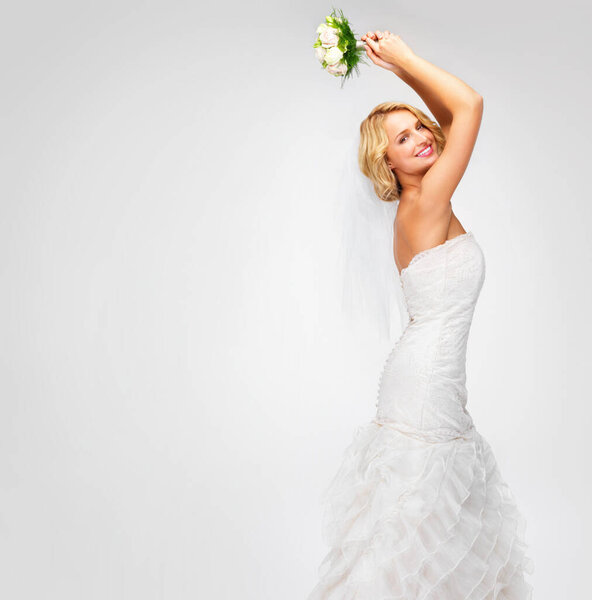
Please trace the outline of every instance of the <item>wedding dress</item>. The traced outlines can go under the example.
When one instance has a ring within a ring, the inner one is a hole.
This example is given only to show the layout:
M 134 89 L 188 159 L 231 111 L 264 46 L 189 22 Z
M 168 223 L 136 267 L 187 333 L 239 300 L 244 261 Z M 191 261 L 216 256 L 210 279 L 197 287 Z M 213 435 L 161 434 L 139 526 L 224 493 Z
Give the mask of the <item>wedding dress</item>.
M 467 341 L 474 311 L 485 277 L 485 259 L 474 235 L 469 231 L 417 254 L 399 276 L 409 320 L 385 363 L 379 384 L 376 418 L 358 428 L 334 478 L 323 494 L 323 536 L 330 549 L 319 569 L 319 580 L 307 600 L 522 600 L 532 598 L 532 587 L 523 576 L 535 570 L 524 540 L 526 523 L 507 484 L 503 480 L 490 445 L 478 432 L 467 409 L 466 366 Z

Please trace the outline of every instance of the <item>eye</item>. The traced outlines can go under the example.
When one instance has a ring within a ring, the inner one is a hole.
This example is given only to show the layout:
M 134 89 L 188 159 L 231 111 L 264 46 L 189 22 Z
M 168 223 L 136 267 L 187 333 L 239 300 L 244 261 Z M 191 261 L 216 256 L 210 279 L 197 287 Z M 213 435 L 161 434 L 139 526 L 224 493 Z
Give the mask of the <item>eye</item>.
M 416 128 L 416 129 L 423 128 L 424 128 L 424 125 L 420 122 Z M 400 140 L 399 143 L 403 143 L 407 136 L 403 136 Z

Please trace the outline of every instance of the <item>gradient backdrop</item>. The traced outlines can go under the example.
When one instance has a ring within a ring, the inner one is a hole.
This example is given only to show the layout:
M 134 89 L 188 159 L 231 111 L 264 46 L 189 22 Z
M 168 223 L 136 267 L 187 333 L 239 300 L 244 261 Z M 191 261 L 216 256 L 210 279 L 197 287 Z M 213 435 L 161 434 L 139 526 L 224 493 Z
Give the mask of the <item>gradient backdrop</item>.
M 314 585 L 325 550 L 321 537 L 320 498 L 356 428 L 372 418 L 380 371 L 391 345 L 352 336 L 338 310 L 339 286 L 336 276 L 335 178 L 358 124 L 379 101 L 398 100 L 426 108 L 417 95 L 392 74 L 370 63 L 343 87 L 321 69 L 312 49 L 316 29 L 334 5 L 320 2 L 200 3 L 180 1 L 24 2 L 3 5 L 1 36 L 0 403 L 0 596 L 12 600 L 303 600 Z M 371 28 L 398 32 L 415 52 L 463 79 L 485 97 L 484 119 L 471 163 L 452 201 L 462 225 L 474 232 L 486 255 L 487 275 L 475 316 L 468 349 L 468 410 L 490 444 L 527 520 L 537 600 L 589 599 L 590 535 L 590 403 L 592 268 L 590 169 L 590 5 L 566 1 L 547 9 L 522 0 L 480 4 L 471 1 L 409 3 L 380 1 L 339 3 L 359 36 Z

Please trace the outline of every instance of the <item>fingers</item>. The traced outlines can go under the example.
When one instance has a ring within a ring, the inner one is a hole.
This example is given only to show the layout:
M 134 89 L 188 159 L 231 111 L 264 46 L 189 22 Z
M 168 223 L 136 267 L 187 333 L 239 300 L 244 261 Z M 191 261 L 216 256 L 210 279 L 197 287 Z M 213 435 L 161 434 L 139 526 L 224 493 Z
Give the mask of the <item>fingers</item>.
M 368 43 L 369 39 L 375 42 L 380 42 L 380 41 L 393 36 L 393 35 L 390 31 L 386 30 L 384 32 L 377 30 L 373 32 L 369 30 L 366 34 L 362 35 L 360 39 Z
M 390 32 L 384 32 L 384 34 L 381 31 L 377 30 L 375 32 L 369 31 L 360 38 L 365 41 L 366 41 L 365 37 L 366 38 L 377 40 L 385 36 L 383 35 L 385 34 L 390 36 Z
M 373 32 L 369 31 L 361 37 L 362 41 L 366 42 L 366 46 L 365 46 L 369 56 L 372 58 L 372 54 L 378 56 L 381 51 L 380 42 L 392 37 L 394 37 L 390 31 L 386 30 L 384 32 L 377 30 Z
M 374 34 L 375 39 L 379 40 L 382 39 L 389 38 L 387 37 L 391 37 L 395 34 L 392 34 L 389 30 L 385 30 L 383 31 L 377 30 Z
M 366 47 L 372 49 L 370 50 L 377 51 L 378 49 L 378 42 L 374 40 L 371 38 L 367 38 L 366 41 Z
M 367 56 L 370 58 L 373 63 L 378 64 L 377 59 L 378 61 L 378 58 L 377 53 L 376 55 L 374 51 L 369 45 L 371 42 L 374 43 L 372 40 L 367 40 L 367 44 L 365 48 Z

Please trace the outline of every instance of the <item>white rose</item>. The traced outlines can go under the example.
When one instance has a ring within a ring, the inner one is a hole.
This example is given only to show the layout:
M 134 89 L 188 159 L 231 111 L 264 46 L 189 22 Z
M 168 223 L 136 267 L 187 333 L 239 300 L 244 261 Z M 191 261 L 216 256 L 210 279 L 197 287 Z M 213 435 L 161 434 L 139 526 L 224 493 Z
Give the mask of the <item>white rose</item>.
M 321 46 L 319 46 L 315 48 L 316 58 L 322 63 L 324 59 L 326 53 L 326 49 Z
M 339 63 L 334 64 L 332 65 L 328 65 L 326 68 L 327 72 L 336 76 L 341 76 L 346 74 L 347 70 L 347 65 L 344 63 L 339 62 Z
M 323 23 L 319 25 L 316 31 L 317 34 L 321 34 L 324 31 L 330 27 L 325 23 Z
M 331 27 L 328 27 L 319 34 L 319 38 L 321 42 L 324 47 L 329 48 L 337 45 L 339 41 L 339 31 Z
M 341 60 L 343 56 L 343 52 L 339 48 L 335 47 L 330 47 L 326 52 L 324 58 L 325 62 L 329 65 L 333 65 Z

